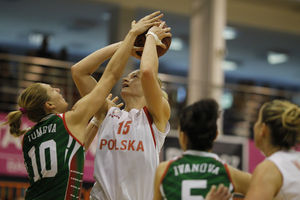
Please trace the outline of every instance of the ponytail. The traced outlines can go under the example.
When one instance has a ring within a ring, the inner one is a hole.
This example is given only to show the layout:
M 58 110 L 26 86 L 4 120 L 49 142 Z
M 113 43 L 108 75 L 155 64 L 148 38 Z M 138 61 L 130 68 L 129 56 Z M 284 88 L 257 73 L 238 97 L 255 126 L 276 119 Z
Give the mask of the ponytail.
M 17 137 L 22 135 L 27 131 L 25 130 L 20 130 L 21 124 L 21 120 L 22 114 L 26 114 L 26 115 L 30 121 L 34 122 L 38 122 L 47 114 L 44 108 L 44 104 L 49 100 L 49 95 L 48 97 L 47 90 L 39 83 L 35 83 L 24 89 L 18 98 L 18 106 L 20 106 L 19 110 L 10 112 L 7 116 L 7 122 L 3 123 L 10 126 L 10 132 L 12 135 Z
M 18 137 L 22 135 L 27 131 L 25 130 L 20 130 L 21 124 L 22 111 L 18 110 L 19 111 L 14 111 L 10 112 L 7 116 L 7 122 L 4 123 L 4 125 L 7 125 L 7 123 L 10 127 L 10 134 L 16 137 Z

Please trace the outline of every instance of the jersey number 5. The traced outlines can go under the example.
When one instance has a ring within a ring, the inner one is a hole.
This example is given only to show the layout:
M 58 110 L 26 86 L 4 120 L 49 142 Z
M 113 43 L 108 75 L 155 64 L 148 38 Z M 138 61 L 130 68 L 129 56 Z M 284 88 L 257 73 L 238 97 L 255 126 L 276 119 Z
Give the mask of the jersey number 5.
M 34 152 L 36 151 L 34 146 L 29 150 L 28 155 L 31 159 L 32 167 L 33 167 L 34 181 L 35 182 L 41 178 L 40 175 L 41 174 L 43 178 L 46 177 L 54 177 L 57 173 L 57 161 L 56 148 L 56 144 L 54 140 L 50 140 L 42 143 L 39 147 L 38 152 Z M 39 153 L 39 163 L 41 171 L 39 173 L 38 169 L 38 165 L 36 157 L 36 153 Z M 49 154 L 46 154 L 46 150 L 49 151 Z M 47 164 L 48 162 L 49 166 Z
M 188 200 L 204 200 L 204 197 L 201 195 L 191 195 L 191 189 L 206 189 L 207 187 L 207 180 L 184 180 L 182 181 L 181 194 L 181 199 Z

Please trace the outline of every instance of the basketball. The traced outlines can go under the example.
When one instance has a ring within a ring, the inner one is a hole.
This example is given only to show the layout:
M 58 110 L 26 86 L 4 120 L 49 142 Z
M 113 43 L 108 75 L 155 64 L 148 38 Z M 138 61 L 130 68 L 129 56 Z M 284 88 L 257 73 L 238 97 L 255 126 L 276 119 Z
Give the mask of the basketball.
M 168 50 L 171 44 L 171 37 L 166 37 L 161 40 L 161 41 L 166 47 L 166 49 L 163 48 L 159 46 L 157 46 L 157 51 L 158 57 L 159 57 L 165 54 Z M 148 31 L 148 30 L 143 33 L 137 36 L 136 40 L 135 41 L 134 46 L 139 47 L 144 47 L 144 46 L 146 39 L 146 35 Z M 143 52 L 141 51 L 136 51 L 136 54 L 141 57 Z M 164 25 L 164 28 L 168 26 L 166 25 Z

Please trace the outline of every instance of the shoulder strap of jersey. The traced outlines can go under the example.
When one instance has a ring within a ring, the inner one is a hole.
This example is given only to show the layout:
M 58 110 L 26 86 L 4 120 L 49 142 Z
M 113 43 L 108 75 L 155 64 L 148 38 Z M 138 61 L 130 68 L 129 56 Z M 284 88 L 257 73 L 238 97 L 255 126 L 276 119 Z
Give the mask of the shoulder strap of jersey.
M 62 119 L 64 126 L 68 134 L 72 136 L 81 146 L 84 146 L 84 144 L 79 141 L 74 135 L 75 134 L 72 134 L 70 130 L 68 128 L 65 118 L 65 113 L 60 113 L 62 114 L 55 114 Z
M 151 131 L 152 136 L 154 143 L 155 149 L 157 147 L 156 144 L 156 140 L 154 135 L 153 126 L 152 128 L 153 121 L 152 117 L 147 108 L 145 107 L 147 106 L 143 107 L 143 109 L 147 117 Z

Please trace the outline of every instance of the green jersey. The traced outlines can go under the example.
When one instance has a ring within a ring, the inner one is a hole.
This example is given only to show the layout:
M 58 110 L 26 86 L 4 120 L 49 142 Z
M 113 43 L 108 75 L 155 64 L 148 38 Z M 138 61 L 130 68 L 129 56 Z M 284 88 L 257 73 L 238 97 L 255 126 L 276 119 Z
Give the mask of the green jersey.
M 26 192 L 25 199 L 44 200 L 60 200 L 79 199 L 82 182 L 84 162 L 84 150 L 83 146 L 69 131 L 65 122 L 64 114 L 58 115 L 51 114 L 47 116 L 33 127 L 24 135 L 23 142 L 23 153 L 25 165 L 29 176 L 30 185 Z
M 207 152 L 189 150 L 189 151 L 184 152 L 183 156 L 174 160 L 170 162 L 162 178 L 160 187 L 161 193 L 164 199 L 173 200 L 193 199 L 204 200 L 212 185 L 218 185 L 222 183 L 229 188 L 232 193 L 233 191 L 233 186 L 231 182 L 230 176 L 227 170 L 227 166 L 221 162 L 216 154 Z

